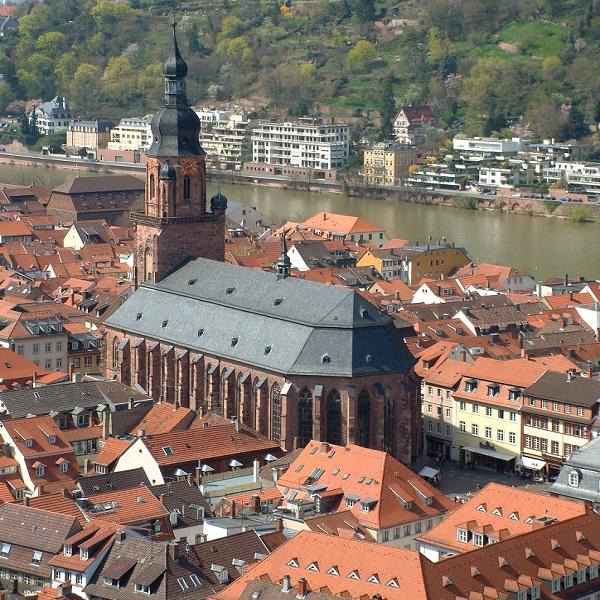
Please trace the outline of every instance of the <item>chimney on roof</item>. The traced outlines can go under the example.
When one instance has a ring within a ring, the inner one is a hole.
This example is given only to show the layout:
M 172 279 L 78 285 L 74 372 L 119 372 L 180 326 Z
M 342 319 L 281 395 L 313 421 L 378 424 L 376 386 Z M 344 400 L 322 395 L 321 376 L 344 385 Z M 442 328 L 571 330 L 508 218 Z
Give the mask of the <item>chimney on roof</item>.
M 128 409 L 131 410 L 134 408 L 134 397 L 129 397 L 128 400 Z
M 188 473 L 186 476 L 187 483 L 190 485 L 192 485 L 193 481 L 193 475 L 192 473 Z
M 257 514 L 260 513 L 260 498 L 259 494 L 253 494 L 251 497 L 251 506 L 253 513 Z
M 320 447 L 320 453 L 322 454 L 326 454 L 329 452 L 330 448 L 330 444 L 326 442 L 321 442 Z
M 170 558 L 174 561 L 178 560 L 183 557 L 184 551 L 184 542 L 177 540 L 179 541 L 172 542 L 168 545 L 168 549 Z
M 62 583 L 56 588 L 57 597 L 68 597 L 72 592 L 72 585 L 69 583 Z
M 567 287 L 569 282 L 568 275 L 568 273 L 566 273 L 564 277 L 564 286 Z
M 159 496 L 159 502 L 164 505 L 165 498 L 165 494 L 163 493 L 162 492 Z
M 68 489 L 64 488 L 61 489 L 62 497 L 65 498 L 71 498 L 71 495 Z
M 307 582 L 305 577 L 300 577 L 298 581 L 298 595 L 299 597 L 303 597 L 306 595 L 307 591 Z
M 573 377 L 573 374 L 571 369 L 570 368 L 567 372 L 567 377 L 566 381 L 568 382 L 571 382 Z
M 138 431 L 138 438 L 142 439 L 145 438 L 145 429 L 141 428 Z
M 291 588 L 291 582 L 290 584 L 291 579 L 289 575 L 284 575 L 282 580 L 282 584 L 281 591 L 285 593 L 289 592 Z
M 198 485 L 200 483 L 202 474 L 201 472 L 201 468 L 200 466 L 196 466 L 195 469 L 195 481 Z
M 126 531 L 125 529 L 121 529 L 116 533 L 115 540 L 117 542 L 123 542 L 126 538 Z
M 28 495 L 24 495 L 23 500 L 24 507 L 25 506 L 29 506 L 30 502 L 30 496 Z
M 283 531 L 283 521 L 282 517 L 279 517 L 275 519 L 275 527 L 276 531 L 281 532 Z
M 236 502 L 235 500 L 231 500 L 230 513 L 230 515 L 232 519 L 236 518 L 237 512 L 237 507 Z

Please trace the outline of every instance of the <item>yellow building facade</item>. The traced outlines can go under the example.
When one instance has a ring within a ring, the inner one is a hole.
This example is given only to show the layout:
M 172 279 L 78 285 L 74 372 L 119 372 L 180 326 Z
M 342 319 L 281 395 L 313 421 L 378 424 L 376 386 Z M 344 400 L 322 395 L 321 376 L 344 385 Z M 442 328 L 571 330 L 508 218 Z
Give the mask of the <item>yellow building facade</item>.
M 417 157 L 416 147 L 407 145 L 395 143 L 384 143 L 382 142 L 364 150 L 363 161 L 363 176 L 365 181 L 368 185 L 379 186 L 398 186 L 402 185 L 402 181 L 408 173 L 409 166 L 415 162 Z

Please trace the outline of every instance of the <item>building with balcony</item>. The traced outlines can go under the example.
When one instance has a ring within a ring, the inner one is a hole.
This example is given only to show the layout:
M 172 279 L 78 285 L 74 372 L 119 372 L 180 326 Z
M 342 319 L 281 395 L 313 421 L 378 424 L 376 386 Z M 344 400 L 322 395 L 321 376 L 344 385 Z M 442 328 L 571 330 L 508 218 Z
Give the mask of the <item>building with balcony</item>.
M 108 149 L 122 151 L 144 151 L 148 149 L 152 142 L 152 134 L 150 126 L 150 120 L 146 118 L 122 118 L 118 126 L 111 129 L 110 136 L 110 140 L 108 143 Z
M 309 168 L 317 170 L 330 170 L 343 168 L 346 164 L 349 154 L 349 126 L 344 124 L 326 123 L 324 119 L 316 118 L 302 118 L 295 122 L 260 122 L 252 130 L 252 162 L 257 163 L 264 163 Z
M 364 150 L 363 159 L 363 170 L 362 174 L 366 184 L 376 186 L 401 186 L 403 180 L 408 174 L 409 166 L 415 162 L 417 157 L 417 153 L 415 147 L 407 144 L 403 144 L 395 142 L 382 142 Z

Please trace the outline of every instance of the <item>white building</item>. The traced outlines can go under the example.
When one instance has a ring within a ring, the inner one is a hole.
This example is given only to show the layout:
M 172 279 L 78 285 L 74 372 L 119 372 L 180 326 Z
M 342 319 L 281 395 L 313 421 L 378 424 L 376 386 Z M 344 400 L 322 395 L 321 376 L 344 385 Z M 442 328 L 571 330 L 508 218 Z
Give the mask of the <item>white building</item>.
M 111 136 L 108 145 L 108 149 L 122 151 L 144 151 L 148 149 L 152 142 L 152 134 L 150 124 L 150 118 L 145 117 L 143 118 L 125 118 L 121 119 L 118 126 L 111 129 Z
M 565 161 L 557 161 L 554 166 L 544 169 L 543 176 L 545 181 L 549 183 L 558 182 L 562 182 L 572 190 L 596 195 L 600 193 L 600 163 L 569 162 Z
M 344 124 L 326 124 L 323 119 L 303 118 L 295 122 L 264 122 L 252 129 L 252 162 L 257 163 L 265 163 L 327 170 L 340 169 L 344 167 L 349 155 L 349 126 Z
M 481 167 L 479 170 L 479 177 L 478 181 L 481 186 L 494 187 L 511 188 L 519 184 L 520 179 L 518 169 L 494 167 Z
M 66 133 L 68 127 L 74 121 L 72 112 L 65 98 L 61 96 L 57 96 L 49 101 L 41 104 L 34 109 L 36 128 L 39 133 L 43 135 L 49 135 Z
M 453 148 L 455 151 L 464 152 L 487 156 L 493 156 L 497 157 L 515 155 L 519 152 L 526 150 L 529 146 L 529 142 L 520 138 L 504 139 L 474 137 L 476 138 L 462 138 L 456 137 L 453 141 Z
M 200 121 L 201 127 L 206 124 L 211 124 L 227 121 L 231 115 L 231 111 L 221 110 L 211 107 L 200 107 L 193 109 Z
M 209 121 L 209 117 L 217 116 L 215 111 L 203 115 L 205 120 L 201 120 L 200 143 L 206 154 L 207 165 L 216 169 L 239 170 L 244 162 L 245 154 L 249 155 L 250 139 L 249 123 L 244 113 L 229 113 L 221 112 L 220 115 L 227 115 L 224 119 Z

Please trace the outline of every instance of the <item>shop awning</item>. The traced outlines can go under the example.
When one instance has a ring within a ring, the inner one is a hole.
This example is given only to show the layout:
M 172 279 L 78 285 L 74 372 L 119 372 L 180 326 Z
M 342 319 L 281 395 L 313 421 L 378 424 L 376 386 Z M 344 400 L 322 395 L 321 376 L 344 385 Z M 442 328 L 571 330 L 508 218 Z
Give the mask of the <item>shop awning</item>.
M 546 462 L 541 460 L 536 459 L 525 456 L 519 456 L 516 460 L 516 465 L 522 467 L 533 470 L 534 471 L 538 471 L 542 470 L 546 466 Z
M 438 475 L 439 471 L 439 470 L 436 469 L 428 466 L 426 466 L 422 468 L 418 474 L 419 476 L 429 478 L 433 478 Z
M 473 446 L 465 446 L 461 449 L 472 453 L 484 455 L 504 461 L 510 461 L 516 458 L 514 455 L 489 448 L 485 447 Z

